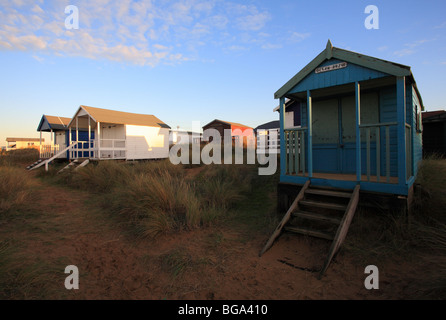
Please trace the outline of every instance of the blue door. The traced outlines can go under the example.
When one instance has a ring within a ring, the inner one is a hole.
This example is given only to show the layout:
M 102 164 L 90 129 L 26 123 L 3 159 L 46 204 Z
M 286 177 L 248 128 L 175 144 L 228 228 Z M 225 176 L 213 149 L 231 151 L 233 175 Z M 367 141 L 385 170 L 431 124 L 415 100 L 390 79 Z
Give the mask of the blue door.
M 79 130 L 78 135 L 79 141 L 83 141 L 74 148 L 77 149 L 84 149 L 82 150 L 88 149 L 88 131 L 83 131 Z M 88 151 L 77 151 L 77 157 L 80 158 L 89 158 L 93 157 L 93 151 L 90 152 L 90 156 Z M 72 129 L 71 134 L 71 142 L 76 141 L 76 131 Z M 91 134 L 91 140 L 95 140 L 95 132 L 91 130 L 90 136 Z M 66 138 L 66 144 L 69 145 L 69 136 L 67 133 Z M 94 144 L 90 140 L 90 148 L 93 148 Z M 67 157 L 69 160 L 69 153 L 67 150 Z

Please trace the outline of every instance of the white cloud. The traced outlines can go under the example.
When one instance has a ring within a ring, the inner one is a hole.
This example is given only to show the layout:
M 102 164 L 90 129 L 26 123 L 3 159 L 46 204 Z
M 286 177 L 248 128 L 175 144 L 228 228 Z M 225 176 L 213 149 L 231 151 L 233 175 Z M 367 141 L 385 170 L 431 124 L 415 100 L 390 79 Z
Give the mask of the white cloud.
M 394 52 L 394 56 L 395 55 L 400 57 L 413 54 L 415 51 L 413 49 L 405 48 Z
M 75 5 L 79 8 L 79 29 L 66 30 L 64 22 L 67 16 L 63 10 L 69 1 L 58 1 L 44 4 L 43 1 L 24 0 L 0 1 L 0 50 L 13 50 L 30 51 L 32 57 L 39 61 L 40 53 L 53 54 L 64 56 L 77 56 L 92 59 L 108 59 L 114 61 L 154 66 L 160 63 L 170 64 L 189 60 L 188 55 L 196 56 L 197 48 L 212 45 L 235 51 L 247 50 L 254 46 L 266 49 L 278 48 L 279 46 L 265 41 L 271 36 L 263 30 L 272 15 L 255 5 L 243 5 L 238 3 L 214 0 L 207 1 L 197 0 L 187 0 L 167 2 L 120 0 L 78 0 Z M 296 35 L 296 39 L 304 39 L 307 34 Z
M 402 49 L 394 52 L 394 56 L 395 55 L 400 57 L 413 54 L 417 51 L 417 48 L 428 42 L 435 40 L 433 39 L 424 39 L 420 40 L 417 40 L 410 43 L 406 43 L 404 46 L 406 47 Z
M 310 33 L 306 33 L 292 32 L 291 36 L 290 37 L 290 41 L 299 42 L 304 40 L 310 36 L 311 35 Z
M 446 21 L 442 23 L 441 24 L 434 27 L 434 29 L 439 29 L 446 28 Z
M 37 14 L 43 14 L 44 12 L 44 11 L 40 6 L 36 4 L 32 9 L 33 12 Z
M 279 49 L 283 47 L 283 46 L 279 44 L 275 44 L 267 43 L 263 45 L 262 44 L 262 49 Z

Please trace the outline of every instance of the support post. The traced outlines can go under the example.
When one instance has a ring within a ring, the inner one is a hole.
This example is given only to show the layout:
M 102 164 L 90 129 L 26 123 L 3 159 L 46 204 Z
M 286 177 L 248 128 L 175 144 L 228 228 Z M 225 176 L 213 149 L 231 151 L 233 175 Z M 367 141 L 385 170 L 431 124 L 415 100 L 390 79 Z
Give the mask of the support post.
M 308 176 L 310 179 L 313 175 L 313 171 L 312 149 L 312 100 L 311 91 L 307 89 L 307 124 L 308 132 L 307 136 L 308 142 L 308 172 Z
M 286 165 L 287 156 L 286 151 L 286 147 L 285 126 L 285 98 L 281 96 L 280 101 L 280 154 L 281 152 L 280 160 L 280 173 L 281 175 L 285 175 L 287 170 Z
M 96 138 L 97 142 L 97 157 L 99 160 L 101 156 L 100 151 L 100 139 L 101 135 L 100 130 L 101 127 L 100 122 L 97 122 L 97 134 Z
M 396 78 L 396 88 L 397 116 L 397 130 L 398 170 L 398 184 L 405 185 L 407 177 L 406 176 L 407 171 L 406 169 L 407 165 L 406 160 L 406 141 L 405 137 L 406 133 L 406 99 L 405 78 L 404 76 Z
M 79 136 L 78 123 L 78 117 L 76 117 L 76 142 L 79 142 Z M 78 146 L 79 148 L 79 143 L 78 143 L 76 147 L 77 149 L 75 158 L 77 159 L 79 156 L 79 150 Z
M 92 157 L 91 156 L 91 124 L 90 117 L 88 114 L 88 158 Z
M 356 113 L 355 111 L 356 117 L 356 179 L 359 183 L 361 180 L 361 145 L 360 124 L 360 86 L 359 82 L 355 82 L 355 107 Z
M 68 137 L 69 135 L 68 140 L 68 146 L 71 146 L 72 142 L 72 129 L 70 126 L 68 129 Z M 72 149 L 70 149 L 66 152 L 68 152 L 68 160 L 71 160 L 72 158 Z

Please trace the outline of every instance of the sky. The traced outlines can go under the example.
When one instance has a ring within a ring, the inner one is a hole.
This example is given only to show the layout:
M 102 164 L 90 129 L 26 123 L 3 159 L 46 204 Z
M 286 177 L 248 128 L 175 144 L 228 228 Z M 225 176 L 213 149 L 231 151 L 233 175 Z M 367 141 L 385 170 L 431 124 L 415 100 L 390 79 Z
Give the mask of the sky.
M 37 127 L 43 114 L 72 117 L 80 105 L 137 113 L 153 114 L 173 128 L 191 130 L 193 121 L 199 121 L 202 126 L 215 119 L 241 123 L 253 127 L 279 118 L 273 110 L 278 104 L 273 94 L 324 49 L 328 40 L 336 47 L 410 66 L 427 111 L 446 109 L 446 0 L 411 1 L 389 0 L 324 0 L 302 1 L 296 0 L 226 1 L 214 0 L 156 1 L 70 0 L 66 1 L 24 0 L 0 0 L 0 145 L 5 145 L 6 137 L 39 137 Z M 367 28 L 365 22 L 372 12 L 365 10 L 368 5 L 374 5 L 378 10 L 373 29 Z M 76 13 L 70 6 L 77 8 L 78 25 L 74 24 Z

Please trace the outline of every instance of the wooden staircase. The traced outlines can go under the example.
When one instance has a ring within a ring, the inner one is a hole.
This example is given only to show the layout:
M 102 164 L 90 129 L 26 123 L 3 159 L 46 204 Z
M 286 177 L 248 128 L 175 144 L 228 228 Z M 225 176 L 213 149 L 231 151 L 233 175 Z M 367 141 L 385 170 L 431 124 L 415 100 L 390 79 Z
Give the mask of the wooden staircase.
M 35 167 L 42 163 L 44 160 L 45 159 L 40 159 L 30 165 L 26 167 L 27 170 L 31 170 Z
M 359 199 L 359 184 L 353 190 L 330 189 L 310 186 L 310 181 L 307 181 L 293 202 L 291 206 L 262 250 L 259 255 L 261 255 L 268 250 L 283 231 L 295 233 L 324 239 L 332 241 L 332 244 L 324 264 L 319 274 L 319 278 L 324 274 L 332 260 L 338 251 L 347 234 L 352 219 L 355 213 Z
M 87 165 L 90 162 L 88 158 L 84 159 L 79 158 L 72 161 L 66 166 L 60 170 L 59 169 L 58 174 L 62 172 L 71 168 L 72 168 L 75 170 L 76 170 Z

